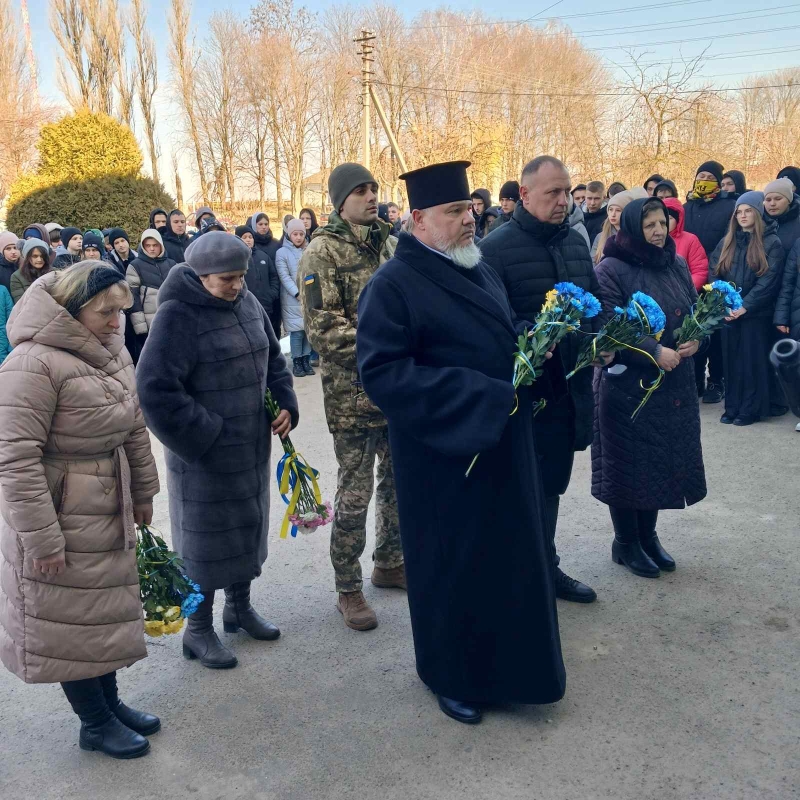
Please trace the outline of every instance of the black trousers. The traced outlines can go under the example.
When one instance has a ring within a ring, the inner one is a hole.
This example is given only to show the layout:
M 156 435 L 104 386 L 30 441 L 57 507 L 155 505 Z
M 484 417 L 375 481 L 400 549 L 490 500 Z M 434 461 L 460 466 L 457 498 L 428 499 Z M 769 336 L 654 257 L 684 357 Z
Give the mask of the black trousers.
M 552 550 L 555 567 L 559 565 L 560 561 L 555 542 L 560 502 L 560 496 L 568 489 L 574 462 L 574 451 L 575 431 L 574 413 L 570 399 L 566 397 L 559 402 L 550 402 L 535 418 L 534 425 L 536 450 L 539 461 L 544 491 L 549 532 L 552 543 Z
M 610 506 L 609 509 L 616 537 L 619 542 L 629 543 L 639 539 L 649 539 L 655 534 L 658 514 L 658 510 L 640 510 L 628 508 L 622 508 Z
M 110 719 L 113 715 L 112 709 L 118 705 L 119 701 L 116 677 L 116 672 L 112 671 L 100 677 L 66 682 L 61 683 L 62 688 L 71 706 L 82 722 L 92 724 L 100 724 Z
M 718 331 L 710 336 L 708 348 L 694 357 L 695 374 L 699 395 L 704 392 L 706 384 L 706 365 L 708 363 L 709 381 L 719 385 L 723 382 L 724 374 L 724 365 L 722 343 L 722 332 Z

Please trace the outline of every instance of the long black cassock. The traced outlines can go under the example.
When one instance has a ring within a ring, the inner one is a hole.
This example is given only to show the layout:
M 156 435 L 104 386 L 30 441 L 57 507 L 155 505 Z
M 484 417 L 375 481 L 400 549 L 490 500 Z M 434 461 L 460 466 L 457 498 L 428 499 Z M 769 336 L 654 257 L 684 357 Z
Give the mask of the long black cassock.
M 395 256 L 381 267 L 360 295 L 357 340 L 359 368 L 364 389 L 387 417 L 396 483 L 418 675 L 435 693 L 464 701 L 491 703 L 551 703 L 563 697 L 566 679 L 561 650 L 554 587 L 553 563 L 534 444 L 532 406 L 527 390 L 520 390 L 517 410 L 511 381 L 516 340 L 515 324 L 504 287 L 492 269 L 482 263 L 472 270 L 461 269 L 402 232 Z M 475 453 L 481 454 L 469 477 L 464 476 Z

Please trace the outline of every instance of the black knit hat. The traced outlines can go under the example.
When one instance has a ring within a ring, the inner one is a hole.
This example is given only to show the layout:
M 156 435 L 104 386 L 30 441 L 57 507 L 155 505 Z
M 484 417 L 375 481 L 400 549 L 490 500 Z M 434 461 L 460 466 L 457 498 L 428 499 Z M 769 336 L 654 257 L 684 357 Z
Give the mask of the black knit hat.
M 338 166 L 331 172 L 328 181 L 328 190 L 334 209 L 338 212 L 349 195 L 359 186 L 365 184 L 378 184 L 370 171 L 360 164 L 347 162 Z
M 80 229 L 75 227 L 64 227 L 60 232 L 60 239 L 63 246 L 67 248 L 70 241 L 73 237 L 77 235 L 81 235 Z
M 108 235 L 109 243 L 112 247 L 117 239 L 121 238 L 130 244 L 130 240 L 128 235 L 124 229 L 120 228 L 114 228 L 110 230 Z
M 235 235 L 240 238 L 245 234 L 249 234 L 254 237 L 255 233 L 249 225 L 240 225 L 235 228 Z
M 723 179 L 724 167 L 718 162 L 711 160 L 701 164 L 696 171 L 696 175 L 701 172 L 707 172 L 713 175 L 720 185 Z
M 83 236 L 82 250 L 86 250 L 87 247 L 94 247 L 102 254 L 105 248 L 103 239 L 96 234 L 88 230 Z
M 520 197 L 520 186 L 518 182 L 513 180 L 504 183 L 500 189 L 499 198 L 501 200 L 507 199 L 508 200 L 519 201 Z
M 116 283 L 124 283 L 124 279 L 116 269 L 104 266 L 99 266 L 89 274 L 84 291 L 74 296 L 65 307 L 68 312 L 76 318 L 82 307 L 92 300 L 98 294 Z

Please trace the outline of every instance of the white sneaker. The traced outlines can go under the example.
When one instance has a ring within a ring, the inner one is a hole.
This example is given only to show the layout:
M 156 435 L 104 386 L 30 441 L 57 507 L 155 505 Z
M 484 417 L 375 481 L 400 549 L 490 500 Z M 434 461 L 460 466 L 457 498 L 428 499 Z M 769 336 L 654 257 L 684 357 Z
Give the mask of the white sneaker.
M 799 422 L 796 426 L 795 430 L 798 432 L 800 432 L 800 424 Z

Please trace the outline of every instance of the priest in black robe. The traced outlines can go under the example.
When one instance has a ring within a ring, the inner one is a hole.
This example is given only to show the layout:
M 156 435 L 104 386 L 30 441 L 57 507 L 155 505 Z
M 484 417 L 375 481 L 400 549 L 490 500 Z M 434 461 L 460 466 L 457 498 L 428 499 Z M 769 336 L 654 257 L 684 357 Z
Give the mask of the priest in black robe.
M 481 259 L 475 244 L 465 161 L 429 166 L 405 175 L 412 214 L 409 233 L 401 232 L 395 256 L 381 267 L 362 292 L 358 308 L 357 352 L 362 386 L 388 419 L 418 675 L 437 696 L 441 710 L 466 724 L 480 722 L 482 705 L 551 703 L 561 699 L 566 688 L 558 625 L 552 555 L 533 433 L 534 418 L 530 390 L 511 386 L 517 335 L 526 323 L 515 320 L 502 281 Z M 468 477 L 471 461 L 481 453 Z

